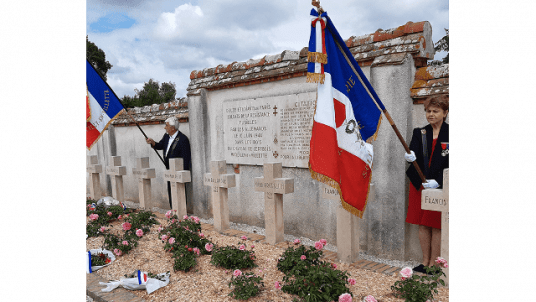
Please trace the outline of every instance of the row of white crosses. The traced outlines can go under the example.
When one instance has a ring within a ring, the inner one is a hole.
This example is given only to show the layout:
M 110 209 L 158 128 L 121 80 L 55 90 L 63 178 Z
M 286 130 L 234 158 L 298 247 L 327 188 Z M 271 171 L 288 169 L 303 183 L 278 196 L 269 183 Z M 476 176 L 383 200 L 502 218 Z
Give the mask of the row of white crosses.
M 187 214 L 186 208 L 185 187 L 185 183 L 191 181 L 191 176 L 190 171 L 183 170 L 183 158 L 175 158 L 169 160 L 170 169 L 164 172 L 164 180 L 171 182 L 172 204 L 172 209 L 177 210 L 177 214 L 181 217 Z M 151 206 L 151 179 L 156 177 L 155 169 L 149 167 L 149 158 L 145 157 L 136 159 L 136 168 L 132 168 L 132 172 L 138 179 L 140 207 L 144 209 Z M 106 173 L 112 177 L 112 196 L 119 201 L 124 202 L 123 175 L 127 175 L 127 170 L 125 166 L 121 166 L 121 156 L 113 156 L 110 162 L 110 166 L 106 167 Z M 102 166 L 98 164 L 97 155 L 88 156 L 88 164 L 87 171 L 90 175 L 90 194 L 93 199 L 97 200 L 102 197 L 100 187 L 100 178 L 99 174 L 102 173 Z
M 294 193 L 294 180 L 290 178 L 282 178 L 282 163 L 264 163 L 263 177 L 255 177 L 254 182 L 255 191 L 264 192 L 265 206 L 265 233 L 266 242 L 273 244 L 284 241 L 283 194 Z M 215 229 L 220 232 L 230 229 L 228 199 L 228 189 L 236 186 L 235 174 L 226 174 L 226 161 L 211 161 L 210 173 L 205 173 L 204 184 L 211 187 L 214 223 Z M 338 259 L 344 262 L 351 263 L 357 260 L 359 252 L 360 219 L 343 209 L 339 202 L 337 210 L 337 227 Z M 422 209 L 442 212 L 442 224 L 441 257 L 448 261 L 449 237 L 448 200 L 449 178 L 448 169 L 445 168 L 443 189 L 432 189 L 424 190 L 422 196 Z M 172 209 L 177 210 L 180 218 L 186 214 L 185 190 L 184 184 L 191 181 L 190 171 L 183 170 L 182 159 L 170 159 L 170 169 L 165 171 L 164 179 L 171 182 L 172 192 Z M 137 167 L 133 169 L 133 174 L 139 176 L 140 207 L 145 208 L 150 199 L 150 179 L 156 177 L 154 168 L 149 168 L 149 158 L 137 158 Z M 122 175 L 126 175 L 126 168 L 121 166 L 121 160 L 119 156 L 114 156 L 109 167 L 105 171 L 112 176 L 113 196 L 123 202 L 123 194 Z M 97 163 L 97 156 L 89 156 L 87 170 L 90 174 L 90 193 L 95 199 L 100 198 L 99 174 L 103 168 Z M 339 192 L 325 185 L 321 196 L 326 199 L 340 200 Z M 368 201 L 373 200 L 374 196 L 374 188 L 372 183 L 369 192 Z M 446 269 L 446 281 L 448 284 L 448 269 Z

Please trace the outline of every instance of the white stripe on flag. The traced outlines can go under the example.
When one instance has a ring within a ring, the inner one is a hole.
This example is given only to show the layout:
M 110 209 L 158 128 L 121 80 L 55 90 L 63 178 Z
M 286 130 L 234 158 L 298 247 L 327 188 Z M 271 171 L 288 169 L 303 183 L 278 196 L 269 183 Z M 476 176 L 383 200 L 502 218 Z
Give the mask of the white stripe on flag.
M 328 73 L 324 73 L 325 77 L 324 84 L 318 83 L 318 87 L 317 92 L 318 93 L 317 102 L 316 112 L 314 118 L 316 122 L 324 124 L 334 129 L 336 128 L 335 119 L 335 115 L 333 102 L 332 85 L 331 75 Z
M 316 48 L 315 52 L 322 53 L 322 29 L 320 21 L 318 21 L 317 20 L 315 29 L 316 39 Z M 315 73 L 321 73 L 321 63 L 315 63 Z
M 90 122 L 101 134 L 106 125 L 110 122 L 110 118 L 102 108 L 100 105 L 92 95 L 90 91 L 89 93 L 90 105 L 91 113 L 91 117 Z

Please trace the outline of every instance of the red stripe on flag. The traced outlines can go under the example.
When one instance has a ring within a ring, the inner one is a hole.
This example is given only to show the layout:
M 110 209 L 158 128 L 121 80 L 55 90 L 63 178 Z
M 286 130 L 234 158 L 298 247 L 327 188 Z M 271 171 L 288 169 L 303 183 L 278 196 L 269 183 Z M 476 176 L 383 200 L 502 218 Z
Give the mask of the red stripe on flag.
M 324 175 L 338 182 L 339 181 L 338 160 L 338 147 L 336 130 L 333 128 L 315 121 L 313 124 L 312 134 L 310 144 L 310 168 L 316 172 Z
M 337 100 L 333 98 L 334 104 L 335 118 L 336 128 L 339 128 L 343 123 L 346 118 L 346 112 L 345 105 Z
M 339 162 L 338 166 L 340 174 L 340 187 L 344 201 L 360 211 L 364 211 L 366 205 L 370 180 L 371 176 L 371 171 L 366 163 L 356 156 L 340 148 Z
M 101 133 L 89 122 L 87 122 L 86 129 L 86 144 L 87 148 L 90 148 L 93 144 L 99 137 Z

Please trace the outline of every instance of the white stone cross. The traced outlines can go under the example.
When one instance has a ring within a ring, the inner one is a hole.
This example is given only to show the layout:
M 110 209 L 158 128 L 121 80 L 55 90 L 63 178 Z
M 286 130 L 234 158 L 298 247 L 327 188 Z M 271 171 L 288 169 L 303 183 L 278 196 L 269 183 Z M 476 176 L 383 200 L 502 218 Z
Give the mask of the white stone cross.
M 282 178 L 282 163 L 265 163 L 263 166 L 263 173 L 264 177 L 255 177 L 254 182 L 255 191 L 264 192 L 265 202 L 265 234 L 266 242 L 273 245 L 284 240 L 283 198 L 283 194 L 292 193 L 294 192 L 294 179 L 290 178 Z
M 204 179 L 204 184 L 212 187 L 212 199 L 214 222 L 214 228 L 220 232 L 229 229 L 229 220 L 228 195 L 228 188 L 236 187 L 235 174 L 225 174 L 227 169 L 225 159 L 220 161 L 211 161 L 211 173 L 206 173 Z
M 106 173 L 111 176 L 112 188 L 112 196 L 117 200 L 121 202 L 125 202 L 124 201 L 123 175 L 127 174 L 126 166 L 121 166 L 121 156 L 112 156 L 111 158 L 110 165 L 106 167 Z
M 449 170 L 448 168 L 443 171 L 443 189 L 426 189 L 422 191 L 421 202 L 421 208 L 424 210 L 429 210 L 441 212 L 441 249 L 440 256 L 445 259 L 450 267 L 449 258 Z M 443 269 L 445 273 L 445 281 L 448 286 L 449 280 L 449 268 Z
M 139 185 L 138 183 L 139 191 L 140 207 L 143 209 L 152 208 L 151 195 L 151 179 L 156 177 L 154 168 L 149 168 L 149 157 L 137 158 L 137 167 L 132 169 L 134 175 L 139 178 Z
M 191 174 L 189 170 L 184 170 L 183 165 L 183 158 L 170 158 L 169 163 L 170 169 L 164 172 L 164 180 L 171 183 L 172 210 L 177 210 L 178 217 L 182 219 L 183 215 L 187 215 L 186 201 L 185 188 L 185 182 L 191 182 Z
M 97 200 L 101 198 L 100 177 L 100 173 L 102 173 L 102 165 L 98 164 L 98 157 L 95 155 L 88 155 L 87 158 L 87 171 L 90 175 L 90 194 L 92 199 Z
M 337 255 L 339 260 L 345 263 L 352 263 L 358 260 L 360 241 L 360 231 L 361 219 L 344 209 L 341 203 L 339 191 L 327 185 L 322 185 L 322 198 L 334 200 L 337 202 Z M 374 185 L 371 183 L 369 187 L 369 192 L 367 200 L 367 203 L 374 199 Z

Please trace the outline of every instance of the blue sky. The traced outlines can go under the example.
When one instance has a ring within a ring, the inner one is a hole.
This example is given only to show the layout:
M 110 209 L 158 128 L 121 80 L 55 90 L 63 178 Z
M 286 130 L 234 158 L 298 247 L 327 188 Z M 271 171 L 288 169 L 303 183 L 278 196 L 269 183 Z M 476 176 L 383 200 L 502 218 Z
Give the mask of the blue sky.
M 118 96 L 131 95 L 151 78 L 160 82 L 172 82 L 176 84 L 177 97 L 185 96 L 191 71 L 262 57 L 268 54 L 276 54 L 286 50 L 300 50 L 307 45 L 310 31 L 309 14 L 312 7 L 310 0 L 195 0 L 191 1 L 139 0 L 132 1 L 104 0 L 88 0 L 86 6 L 86 32 L 90 40 L 105 51 L 107 59 L 113 66 L 108 73 L 108 81 Z M 445 35 L 444 28 L 449 28 L 449 2 L 444 0 L 378 0 L 369 2 L 348 0 L 321 1 L 321 5 L 326 10 L 344 39 L 371 33 L 377 30 L 397 27 L 408 22 L 429 21 L 432 25 L 434 42 Z M 437 53 L 436 60 L 444 57 L 446 53 Z

